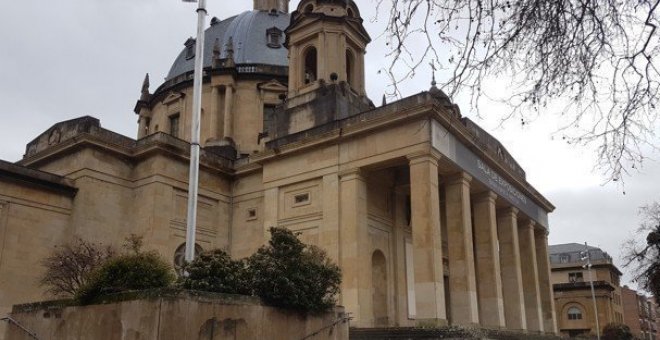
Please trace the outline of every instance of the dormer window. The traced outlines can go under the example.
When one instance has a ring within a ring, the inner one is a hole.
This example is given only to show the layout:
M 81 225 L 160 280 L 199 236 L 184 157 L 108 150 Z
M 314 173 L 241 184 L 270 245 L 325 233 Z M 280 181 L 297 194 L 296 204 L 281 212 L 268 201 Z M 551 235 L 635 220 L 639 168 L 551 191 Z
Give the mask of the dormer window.
M 195 57 L 195 39 L 191 38 L 190 38 L 185 42 L 186 54 L 186 58 L 187 60 L 191 59 Z
M 282 45 L 281 40 L 283 33 L 280 29 L 276 27 L 273 27 L 267 30 L 267 46 L 271 48 L 280 48 Z

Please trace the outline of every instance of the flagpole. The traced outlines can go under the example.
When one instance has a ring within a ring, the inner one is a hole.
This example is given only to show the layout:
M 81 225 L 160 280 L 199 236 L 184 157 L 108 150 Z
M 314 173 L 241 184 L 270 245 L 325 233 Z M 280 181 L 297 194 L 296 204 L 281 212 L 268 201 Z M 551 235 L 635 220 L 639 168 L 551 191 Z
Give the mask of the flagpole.
M 592 274 L 592 265 L 590 257 L 589 248 L 587 242 L 585 242 L 585 256 L 586 262 L 585 266 L 588 271 L 592 298 L 595 316 L 596 330 L 597 340 L 600 340 L 600 330 L 598 316 L 598 309 L 595 294 L 594 284 Z
M 204 35 L 205 19 L 207 15 L 206 4 L 206 0 L 199 0 L 197 12 L 198 16 L 194 74 L 192 119 L 191 132 L 191 141 L 189 181 L 186 236 L 185 262 L 191 262 L 195 256 L 195 244 L 198 194 L 200 139 L 200 126 L 202 89 L 204 53 Z M 196 2 L 196 0 L 182 0 L 185 2 Z

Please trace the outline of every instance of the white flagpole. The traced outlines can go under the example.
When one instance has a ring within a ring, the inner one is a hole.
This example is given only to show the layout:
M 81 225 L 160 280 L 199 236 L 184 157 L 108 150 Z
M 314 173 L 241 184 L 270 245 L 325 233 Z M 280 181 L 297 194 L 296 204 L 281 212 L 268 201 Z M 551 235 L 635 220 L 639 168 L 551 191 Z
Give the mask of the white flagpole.
M 589 248 L 587 242 L 585 242 L 585 249 L 584 253 L 585 253 L 584 259 L 586 260 L 586 264 L 584 266 L 588 271 L 592 298 L 595 316 L 596 332 L 597 340 L 600 340 L 600 331 L 598 315 L 598 310 L 597 303 L 595 295 L 594 283 L 592 275 L 592 265 L 590 257 Z
M 206 0 L 199 0 L 197 9 L 198 17 L 196 47 L 194 73 L 193 100 L 193 105 L 191 135 L 191 143 L 190 162 L 188 200 L 185 262 L 191 262 L 195 256 L 195 245 L 197 210 L 198 192 L 199 163 L 200 145 L 200 131 L 201 99 L 202 91 L 204 52 L 204 35 L 205 19 L 207 14 L 206 5 Z M 194 0 L 182 0 L 185 2 L 197 2 Z

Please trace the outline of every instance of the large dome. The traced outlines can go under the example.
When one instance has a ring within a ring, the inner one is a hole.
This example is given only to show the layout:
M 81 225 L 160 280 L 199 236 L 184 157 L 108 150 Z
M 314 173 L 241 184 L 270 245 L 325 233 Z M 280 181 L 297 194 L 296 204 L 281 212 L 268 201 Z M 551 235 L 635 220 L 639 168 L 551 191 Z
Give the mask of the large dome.
M 282 45 L 276 46 L 269 44 L 268 32 L 275 28 L 282 32 L 286 29 L 290 22 L 290 15 L 286 13 L 252 10 L 221 21 L 216 19 L 212 20 L 211 25 L 206 31 L 205 39 L 204 62 L 205 67 L 212 66 L 213 47 L 217 38 L 221 48 L 221 58 L 227 58 L 227 43 L 231 37 L 233 41 L 234 59 L 236 64 L 262 64 L 278 66 L 288 66 L 288 57 L 286 48 Z M 165 80 L 170 80 L 178 76 L 194 70 L 194 60 L 185 47 L 175 61 Z M 284 40 L 284 33 L 282 33 L 282 43 Z

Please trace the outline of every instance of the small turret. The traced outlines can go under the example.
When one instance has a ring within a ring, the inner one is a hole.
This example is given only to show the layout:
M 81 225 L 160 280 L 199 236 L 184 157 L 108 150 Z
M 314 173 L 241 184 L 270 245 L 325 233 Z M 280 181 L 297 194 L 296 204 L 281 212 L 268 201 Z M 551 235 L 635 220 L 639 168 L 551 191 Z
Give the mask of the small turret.
M 254 10 L 269 11 L 275 10 L 281 13 L 288 13 L 289 0 L 254 0 Z
M 228 41 L 226 45 L 226 62 L 225 66 L 227 67 L 231 67 L 235 66 L 234 56 L 234 52 L 233 37 L 229 37 Z
M 291 25 L 287 28 L 285 45 L 289 50 L 289 96 L 291 97 L 314 90 L 321 81 L 330 82 L 335 73 L 337 83 L 347 83 L 351 89 L 361 96 L 366 96 L 364 69 L 364 58 L 366 47 L 371 40 L 365 28 L 357 6 L 353 0 L 302 0 L 299 4 L 297 9 L 292 15 Z
M 149 78 L 149 74 L 147 73 L 143 82 L 141 90 L 141 95 L 140 100 L 143 101 L 147 101 L 149 100 L 151 95 L 149 92 L 150 82 Z
M 212 62 L 213 68 L 219 68 L 221 65 L 220 61 L 221 51 L 220 43 L 219 39 L 216 38 L 216 39 L 213 46 L 212 55 L 213 55 Z

